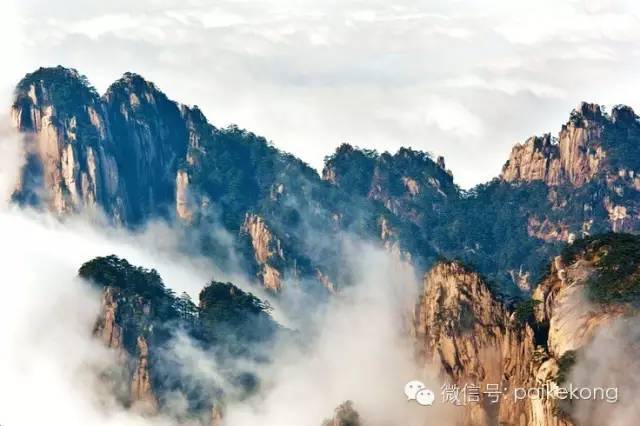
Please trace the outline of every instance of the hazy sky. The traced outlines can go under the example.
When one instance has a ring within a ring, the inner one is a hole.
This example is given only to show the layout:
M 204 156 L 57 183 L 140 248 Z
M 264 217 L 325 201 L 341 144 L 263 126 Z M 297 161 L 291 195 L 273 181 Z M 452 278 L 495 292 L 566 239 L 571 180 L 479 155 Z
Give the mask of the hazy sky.
M 89 78 L 101 92 L 124 72 L 131 71 L 145 75 L 176 101 L 200 106 L 215 126 L 234 123 L 270 138 L 277 147 L 294 153 L 315 167 L 342 142 L 391 152 L 404 145 L 445 156 L 458 184 L 467 187 L 497 175 L 513 144 L 535 133 L 557 132 L 572 108 L 584 99 L 610 106 L 620 103 L 640 107 L 640 87 L 637 76 L 640 69 L 640 2 L 623 0 L 482 0 L 383 1 L 379 0 L 220 0 L 112 0 L 106 3 L 81 0 L 3 0 L 0 9 L 0 28 L 6 61 L 0 71 L 1 87 L 6 91 L 26 73 L 40 66 L 62 65 L 74 67 Z

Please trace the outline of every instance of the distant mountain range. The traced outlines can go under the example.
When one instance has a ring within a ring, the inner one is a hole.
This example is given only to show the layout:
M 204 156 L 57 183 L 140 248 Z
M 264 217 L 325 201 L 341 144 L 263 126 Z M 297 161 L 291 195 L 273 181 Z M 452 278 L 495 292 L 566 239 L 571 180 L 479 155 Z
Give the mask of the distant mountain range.
M 609 114 L 599 105 L 582 103 L 555 137 L 547 133 L 515 146 L 499 177 L 466 191 L 456 186 L 443 158 L 403 147 L 392 155 L 343 144 L 327 158 L 321 175 L 300 160 L 273 147 L 267 140 L 236 126 L 220 129 L 210 124 L 198 108 L 177 104 L 139 75 L 127 73 L 100 96 L 76 70 L 44 67 L 26 76 L 17 86 L 12 111 L 13 123 L 23 137 L 27 159 L 13 195 L 14 202 L 64 215 L 93 214 L 121 227 L 138 228 L 154 220 L 165 220 L 185 233 L 193 251 L 212 258 L 222 268 L 239 268 L 278 298 L 294 286 L 319 306 L 354 281 L 347 264 L 350 237 L 372 241 L 426 276 L 411 313 L 410 329 L 419 363 L 438 366 L 442 375 L 458 385 L 499 383 L 509 390 L 542 384 L 560 386 L 600 329 L 636 315 L 640 294 L 640 237 L 634 236 L 640 225 L 640 121 L 630 107 L 616 105 Z M 273 321 L 269 305 L 229 283 L 211 281 L 201 292 L 197 305 L 187 295 L 175 296 L 155 271 L 135 266 L 116 256 L 91 259 L 80 268 L 79 275 L 99 289 L 103 304 L 93 332 L 108 347 L 124 355 L 120 373 L 127 385 L 118 396 L 124 404 L 152 414 L 170 404 L 176 391 L 185 397 L 185 416 L 216 426 L 223 424 L 225 401 L 244 398 L 259 389 L 254 372 L 223 368 L 219 379 L 232 384 L 238 395 L 227 395 L 222 386 L 204 386 L 195 377 L 185 378 L 178 361 L 168 356 L 171 346 L 181 335 L 219 362 L 242 359 L 258 364 L 272 361 L 261 349 L 279 342 L 305 339 Z M 463 424 L 583 425 L 580 410 L 548 398 L 516 401 L 508 398 L 493 408 L 485 404 L 464 408 Z M 348 400 L 324 424 L 337 426 L 360 425 L 360 416 Z
M 83 211 L 100 211 L 112 222 L 135 228 L 157 217 L 180 224 L 198 236 L 201 251 L 222 260 L 229 258 L 229 249 L 240 254 L 245 267 L 253 272 L 266 287 L 278 292 L 290 279 L 303 282 L 310 291 L 333 291 L 337 281 L 343 282 L 338 240 L 341 230 L 384 243 L 425 271 L 438 257 L 456 258 L 475 266 L 507 298 L 518 298 L 541 275 L 548 258 L 569 240 L 604 231 L 636 231 L 639 223 L 640 167 L 640 123 L 630 107 L 617 106 L 609 113 L 596 104 L 583 104 L 573 111 L 557 138 L 547 134 L 515 146 L 500 177 L 465 192 L 457 187 L 441 156 L 434 161 L 429 154 L 402 147 L 395 155 L 343 145 L 327 158 L 322 176 L 300 160 L 273 147 L 266 139 L 234 126 L 222 130 L 211 125 L 198 108 L 181 105 L 167 98 L 156 86 L 139 75 L 127 73 L 100 96 L 77 71 L 60 67 L 42 68 L 26 76 L 17 86 L 12 111 L 14 125 L 23 135 L 29 156 L 14 194 L 15 202 L 43 207 L 59 214 Z M 211 226 L 220 226 L 235 239 L 231 249 L 212 238 Z

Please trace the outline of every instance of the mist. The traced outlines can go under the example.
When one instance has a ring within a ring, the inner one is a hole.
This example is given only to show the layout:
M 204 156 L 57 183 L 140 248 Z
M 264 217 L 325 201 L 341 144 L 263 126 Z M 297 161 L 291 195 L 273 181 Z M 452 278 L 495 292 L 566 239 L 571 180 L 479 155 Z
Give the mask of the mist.
M 318 426 L 344 401 L 352 400 L 364 423 L 371 426 L 395 424 L 422 425 L 427 418 L 450 418 L 445 406 L 426 408 L 406 401 L 403 384 L 417 378 L 434 389 L 440 388 L 437 379 L 416 365 L 410 339 L 409 318 L 419 287 L 419 273 L 393 253 L 375 244 L 343 236 L 339 241 L 322 241 L 326 245 L 347 245 L 342 252 L 355 254 L 344 260 L 350 283 L 335 282 L 343 290 L 320 309 L 306 307 L 311 300 L 293 288 L 277 299 L 262 289 L 237 266 L 224 271 L 211 259 L 198 255 L 185 230 L 162 222 L 151 223 L 136 232 L 107 225 L 100 217 L 81 214 L 64 218 L 10 204 L 10 198 L 19 180 L 24 158 L 20 137 L 8 126 L 0 131 L 0 260 L 0 282 L 5 296 L 0 303 L 0 378 L 0 424 L 12 426 L 49 424 L 82 425 L 152 426 L 201 424 L 199 420 L 186 420 L 184 396 L 175 394 L 157 417 L 145 417 L 124 407 L 116 394 L 129 383 L 107 383 L 101 377 L 107 372 L 118 372 L 122 361 L 116 352 L 106 348 L 91 335 L 100 310 L 100 294 L 76 276 L 80 265 L 94 257 L 115 254 L 138 266 L 157 269 L 166 286 L 178 294 L 186 291 L 195 301 L 201 289 L 211 280 L 228 281 L 270 303 L 274 319 L 299 336 L 287 344 L 267 349 L 272 363 L 257 365 L 237 365 L 255 371 L 262 383 L 257 393 L 248 400 L 234 400 L 235 390 L 225 379 L 213 357 L 181 334 L 175 336 L 166 356 L 179 361 L 182 375 L 200 386 L 223 386 L 229 399 L 225 412 L 225 425 Z
M 6 207 L 16 186 L 19 181 L 20 173 L 25 161 L 21 137 L 9 125 L 9 119 L 5 116 L 0 116 L 0 208 Z
M 157 269 L 167 286 L 177 293 L 185 291 L 194 297 L 213 278 L 231 281 L 261 297 L 271 299 L 274 319 L 294 330 L 304 330 L 303 345 L 274 346 L 269 354 L 271 364 L 251 365 L 261 380 L 260 390 L 249 400 L 229 401 L 225 414 L 225 425 L 320 425 L 341 402 L 352 400 L 364 423 L 371 426 L 391 424 L 418 425 L 435 415 L 451 415 L 434 406 L 428 409 L 407 401 L 402 388 L 408 380 L 419 379 L 435 389 L 439 386 L 435 378 L 424 373 L 414 362 L 408 327 L 408 316 L 419 286 L 416 271 L 386 250 L 365 242 L 346 239 L 346 252 L 359 254 L 346 260 L 353 283 L 336 296 L 322 309 L 313 309 L 304 326 L 287 320 L 287 308 L 261 290 L 239 271 L 225 274 L 216 268 L 215 261 L 179 251 L 185 244 L 179 231 L 164 223 L 155 223 L 136 233 L 111 227 L 81 216 L 63 220 L 48 214 L 5 204 L 0 211 L 0 256 L 3 260 L 0 277 L 5 297 L 0 304 L 0 340 L 4 342 L 0 350 L 0 397 L 3 402 L 0 424 L 13 425 L 63 424 L 72 425 L 136 425 L 201 424 L 178 421 L 185 414 L 182 396 L 178 394 L 160 415 L 148 419 L 125 408 L 116 400 L 114 387 L 99 379 L 104 371 L 118 370 L 118 356 L 92 337 L 92 330 L 99 312 L 100 295 L 77 277 L 78 267 L 92 258 L 113 253 L 136 265 Z M 195 347 L 186 336 L 177 335 L 168 356 L 180 361 L 184 376 L 205 385 L 227 386 L 210 354 Z M 232 398 L 236 391 L 229 386 L 224 392 Z M 301 306 L 291 306 L 291 311 L 301 312 Z M 288 297 L 286 303 L 295 303 L 295 297 Z
M 348 242 L 347 253 L 358 253 L 357 257 L 348 260 L 357 282 L 331 301 L 323 317 L 316 322 L 317 333 L 310 347 L 302 350 L 291 349 L 277 355 L 273 366 L 264 373 L 267 390 L 247 403 L 231 406 L 228 415 L 229 424 L 243 426 L 259 424 L 274 425 L 320 425 L 324 419 L 331 417 L 335 407 L 347 400 L 352 400 L 365 425 L 387 425 L 391 424 L 422 425 L 425 419 L 444 414 L 434 407 L 428 409 L 407 402 L 402 390 L 406 382 L 416 378 L 421 379 L 429 386 L 438 387 L 435 377 L 425 376 L 413 361 L 412 345 L 405 327 L 409 306 L 414 299 L 418 288 L 414 271 L 384 250 L 362 242 Z
M 575 385 L 592 389 L 597 388 L 616 389 L 615 399 L 612 391 L 606 396 L 610 400 L 586 401 L 575 401 L 572 406 L 568 407 L 570 412 L 580 425 L 593 426 L 607 424 L 626 426 L 636 425 L 640 414 L 640 408 L 637 403 L 636 397 L 640 391 L 640 379 L 637 374 L 640 364 L 637 356 L 640 340 L 640 323 L 637 318 L 619 318 L 611 323 L 601 327 L 596 334 L 591 342 L 577 353 L 577 361 L 571 372 L 569 381 Z
M 4 297 L 0 302 L 0 339 L 3 343 L 0 347 L 0 398 L 1 403 L 0 423 L 4 425 L 41 425 L 48 424 L 85 425 L 150 425 L 150 422 L 120 407 L 111 389 L 99 379 L 99 373 L 118 368 L 116 353 L 105 348 L 91 334 L 99 309 L 99 296 L 85 283 L 76 278 L 80 258 L 88 257 L 100 247 L 105 240 L 91 239 L 92 235 L 69 232 L 61 227 L 47 226 L 48 221 L 41 217 L 37 219 L 31 214 L 11 210 L 0 213 L 1 257 L 0 280 Z M 163 425 L 171 423 L 158 419 L 152 424 Z
M 5 296 L 0 311 L 0 339 L 5 343 L 0 350 L 1 399 L 5 402 L 0 423 L 12 425 L 35 425 L 54 420 L 56 424 L 83 425 L 127 425 L 166 424 L 163 418 L 144 418 L 122 408 L 98 379 L 98 373 L 117 366 L 116 355 L 92 338 L 91 332 L 99 311 L 99 296 L 87 284 L 76 278 L 79 266 L 93 257 L 113 253 L 128 259 L 132 264 L 156 268 L 171 289 L 195 294 L 215 273 L 215 266 L 207 259 L 188 257 L 171 250 L 172 229 L 158 224 L 137 235 L 106 227 L 97 228 L 90 222 L 80 219 L 63 222 L 47 214 L 11 207 L 0 212 L 0 256 L 3 260 L 0 275 Z M 425 376 L 415 364 L 406 326 L 410 306 L 418 288 L 415 271 L 388 252 L 362 242 L 351 242 L 347 252 L 359 254 L 357 259 L 350 259 L 351 275 L 357 277 L 357 282 L 334 298 L 324 310 L 316 311 L 303 346 L 279 347 L 270 355 L 274 363 L 256 367 L 263 384 L 257 395 L 250 400 L 230 404 L 225 415 L 226 424 L 237 426 L 260 424 L 271 425 L 318 425 L 332 414 L 335 407 L 346 400 L 352 400 L 367 425 L 399 424 L 417 425 L 436 411 L 408 403 L 402 390 L 407 381 L 417 378 L 434 387 L 438 386 L 434 378 Z M 187 376 L 195 377 L 201 382 L 224 383 L 207 353 L 193 348 L 184 336 L 177 336 L 172 356 L 180 360 Z M 180 396 L 176 395 L 176 407 L 180 405 Z

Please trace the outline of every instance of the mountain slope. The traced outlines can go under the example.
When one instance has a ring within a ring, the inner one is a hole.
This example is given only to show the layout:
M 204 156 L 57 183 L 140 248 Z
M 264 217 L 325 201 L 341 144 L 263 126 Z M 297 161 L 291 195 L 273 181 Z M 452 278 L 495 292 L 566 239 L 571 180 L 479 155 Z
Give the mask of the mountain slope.
M 28 158 L 13 198 L 16 202 L 44 207 L 60 214 L 91 211 L 104 213 L 111 222 L 135 228 L 158 218 L 183 226 L 198 244 L 197 250 L 215 258 L 222 267 L 236 261 L 268 289 L 279 292 L 294 282 L 313 294 L 326 295 L 350 280 L 343 264 L 342 240 L 346 234 L 379 241 L 424 271 L 441 256 L 460 259 L 475 266 L 505 298 L 520 298 L 542 274 L 547 258 L 558 253 L 565 241 L 608 230 L 637 232 L 640 204 L 640 123 L 631 108 L 618 106 L 609 115 L 597 104 L 581 104 L 562 128 L 557 140 L 548 135 L 531 138 L 514 149 L 499 178 L 465 192 L 457 188 L 441 157 L 434 161 L 428 154 L 404 148 L 394 154 L 369 151 L 344 144 L 327 158 L 322 177 L 302 161 L 271 146 L 266 139 L 234 126 L 222 130 L 212 126 L 198 108 L 176 104 L 143 77 L 128 72 L 101 97 L 75 69 L 41 68 L 25 77 L 18 85 L 12 111 L 15 127 L 24 135 Z M 231 237 L 229 243 L 218 237 L 221 229 Z
M 241 398 L 255 389 L 258 380 L 248 365 L 267 362 L 264 345 L 274 345 L 282 329 L 269 315 L 269 306 L 251 294 L 244 292 L 230 283 L 211 282 L 201 290 L 199 304 L 195 305 L 186 295 L 177 297 L 167 289 L 156 271 L 134 266 L 115 256 L 94 258 L 81 266 L 79 275 L 100 292 L 102 300 L 100 315 L 95 324 L 94 335 L 120 355 L 120 371 L 105 372 L 105 378 L 120 384 L 113 392 L 119 397 L 121 403 L 147 414 L 169 412 L 179 399 L 185 402 L 184 415 L 205 419 L 209 425 L 209 418 L 226 400 Z M 215 379 L 203 372 L 202 368 L 216 368 Z M 193 357 L 210 365 L 193 366 Z
M 625 411 L 614 404 L 580 400 L 568 401 L 557 396 L 558 387 L 581 386 L 616 386 L 616 392 L 634 392 L 626 378 L 639 362 L 633 355 L 629 366 L 621 366 L 615 356 L 602 355 L 597 347 L 597 336 L 615 336 L 619 324 L 626 324 L 633 329 L 638 312 L 637 276 L 640 264 L 634 250 L 628 250 L 640 243 L 640 237 L 624 234 L 608 234 L 578 241 L 550 263 L 547 275 L 535 287 L 532 299 L 521 303 L 513 310 L 503 305 L 479 274 L 457 262 L 440 262 L 425 275 L 423 292 L 416 306 L 414 319 L 416 347 L 424 365 L 436 365 L 447 383 L 479 386 L 483 392 L 479 401 L 464 405 L 464 425 L 514 424 L 544 426 L 548 425 L 607 424 L 617 410 Z M 517 389 L 542 389 L 547 389 L 542 397 L 517 398 Z M 610 345 L 621 345 L 626 352 L 638 346 L 638 341 L 623 342 L 618 336 Z M 500 398 L 496 401 L 484 393 L 487 387 L 498 383 Z M 580 370 L 587 368 L 588 374 L 600 371 L 595 381 L 580 375 Z M 622 424 L 633 424 L 634 420 L 626 419 Z

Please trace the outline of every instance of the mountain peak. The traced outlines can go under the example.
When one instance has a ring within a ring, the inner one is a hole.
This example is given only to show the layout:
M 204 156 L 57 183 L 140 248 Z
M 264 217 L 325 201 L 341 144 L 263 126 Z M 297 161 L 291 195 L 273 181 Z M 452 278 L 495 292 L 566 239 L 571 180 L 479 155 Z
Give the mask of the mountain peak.
M 138 90 L 143 89 L 147 89 L 158 90 L 154 83 L 148 80 L 141 75 L 133 72 L 125 72 L 122 77 L 114 82 L 110 87 L 119 86 L 124 86 L 134 88 Z
M 119 79 L 110 85 L 104 96 L 105 99 L 115 99 L 123 97 L 128 98 L 135 104 L 136 100 L 145 99 L 153 104 L 153 99 L 163 99 L 168 100 L 167 96 L 152 82 L 146 79 L 142 75 L 131 72 L 127 72 Z
M 16 87 L 14 101 L 14 106 L 21 105 L 37 105 L 41 107 L 55 105 L 58 113 L 63 115 L 67 114 L 71 115 L 84 105 L 92 105 L 98 100 L 99 96 L 95 88 L 91 85 L 86 77 L 73 68 L 66 68 L 62 66 L 42 67 L 31 73 L 26 74 Z
M 91 87 L 86 77 L 80 74 L 76 69 L 64 67 L 60 65 L 53 67 L 41 67 L 31 73 L 26 74 L 24 78 L 18 83 L 17 88 L 19 90 L 27 89 L 32 84 L 36 82 L 41 82 L 48 84 L 61 80 L 73 80 L 77 81 L 83 85 L 89 87 Z
M 637 116 L 632 108 L 626 105 L 617 105 L 613 107 L 611 115 L 612 121 L 615 123 L 630 123 L 634 122 L 638 120 L 638 116 Z
M 526 142 L 515 146 L 503 168 L 501 178 L 507 182 L 540 180 L 553 186 L 567 183 L 576 187 L 582 186 L 603 173 L 610 176 L 615 176 L 620 168 L 634 170 L 639 166 L 634 151 L 634 135 L 639 131 L 636 114 L 630 107 L 622 105 L 614 106 L 610 116 L 599 104 L 583 102 L 573 110 L 567 123 L 563 125 L 558 135 L 557 141 L 549 135 L 529 138 Z
M 592 121 L 600 121 L 604 118 L 604 113 L 603 109 L 599 104 L 586 102 L 582 101 L 580 105 L 571 112 L 570 119 L 571 123 L 575 119 L 585 120 Z

